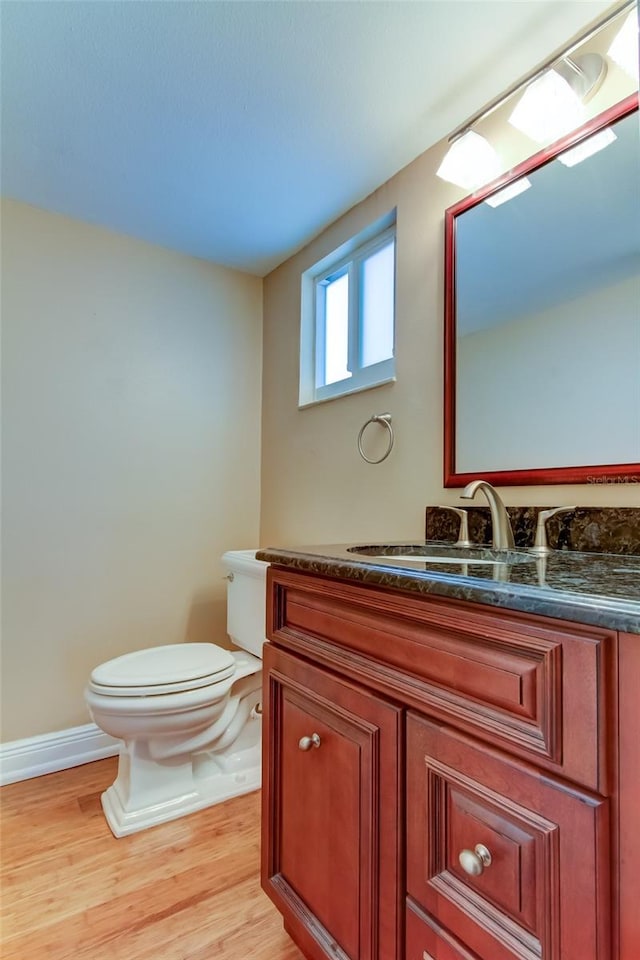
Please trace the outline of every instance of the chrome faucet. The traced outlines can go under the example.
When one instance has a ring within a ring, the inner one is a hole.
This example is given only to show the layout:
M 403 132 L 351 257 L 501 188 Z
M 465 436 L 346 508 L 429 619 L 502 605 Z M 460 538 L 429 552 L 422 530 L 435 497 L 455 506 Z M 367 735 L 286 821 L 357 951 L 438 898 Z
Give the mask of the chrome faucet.
M 479 479 L 470 482 L 463 490 L 460 498 L 473 499 L 479 489 L 483 492 L 490 506 L 493 534 L 492 543 L 493 549 L 513 549 L 515 546 L 513 533 L 509 517 L 505 506 L 499 495 L 493 486 L 486 481 Z

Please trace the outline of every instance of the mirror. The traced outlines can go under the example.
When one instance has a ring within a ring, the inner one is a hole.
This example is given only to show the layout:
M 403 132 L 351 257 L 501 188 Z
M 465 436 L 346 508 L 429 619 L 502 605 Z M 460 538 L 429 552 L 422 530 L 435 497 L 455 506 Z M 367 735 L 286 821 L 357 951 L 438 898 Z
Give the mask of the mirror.
M 501 485 L 611 481 L 640 476 L 640 145 L 637 95 L 632 95 L 549 149 L 540 152 L 497 181 L 445 211 L 445 487 L 457 487 L 479 476 Z M 611 142 L 572 166 L 569 148 L 596 144 L 595 134 Z M 501 190 L 516 183 L 525 190 L 502 204 Z

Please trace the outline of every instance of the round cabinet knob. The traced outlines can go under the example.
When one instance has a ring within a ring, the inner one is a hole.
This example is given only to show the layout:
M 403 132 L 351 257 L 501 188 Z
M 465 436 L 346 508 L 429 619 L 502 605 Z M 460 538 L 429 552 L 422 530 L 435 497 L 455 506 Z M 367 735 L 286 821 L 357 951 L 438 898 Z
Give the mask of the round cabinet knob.
M 483 873 L 484 869 L 490 865 L 492 861 L 491 855 L 488 849 L 482 844 L 476 844 L 474 851 L 467 849 L 463 849 L 460 853 L 458 858 L 461 866 L 464 871 L 471 876 L 479 876 Z
M 298 745 L 300 750 L 307 751 L 313 747 L 315 748 L 319 748 L 321 743 L 321 737 L 316 733 L 314 733 L 310 736 L 305 736 L 301 738 Z

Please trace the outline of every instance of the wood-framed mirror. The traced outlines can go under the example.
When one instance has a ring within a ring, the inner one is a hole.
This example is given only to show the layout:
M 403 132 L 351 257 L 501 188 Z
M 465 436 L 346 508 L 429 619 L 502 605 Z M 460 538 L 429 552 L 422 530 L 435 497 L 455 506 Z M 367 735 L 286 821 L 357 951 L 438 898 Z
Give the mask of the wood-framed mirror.
M 445 331 L 444 486 L 456 488 L 479 476 L 498 485 L 640 481 L 640 134 L 636 93 L 445 211 Z M 577 163 L 571 148 L 593 146 L 597 136 L 607 144 Z M 496 197 L 506 186 L 529 183 L 519 195 L 496 205 Z

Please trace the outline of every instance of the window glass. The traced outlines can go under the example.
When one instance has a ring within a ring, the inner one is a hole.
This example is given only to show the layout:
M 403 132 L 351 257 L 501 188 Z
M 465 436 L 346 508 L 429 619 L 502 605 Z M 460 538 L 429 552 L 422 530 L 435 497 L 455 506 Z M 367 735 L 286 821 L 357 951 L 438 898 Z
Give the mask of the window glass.
M 348 367 L 348 320 L 349 280 L 348 273 L 328 282 L 325 289 L 325 356 L 324 383 L 329 384 L 351 377 Z
M 394 336 L 394 245 L 393 241 L 365 259 L 362 263 L 362 274 L 361 293 L 362 299 L 361 366 L 366 367 L 387 359 L 393 356 Z

